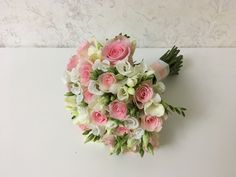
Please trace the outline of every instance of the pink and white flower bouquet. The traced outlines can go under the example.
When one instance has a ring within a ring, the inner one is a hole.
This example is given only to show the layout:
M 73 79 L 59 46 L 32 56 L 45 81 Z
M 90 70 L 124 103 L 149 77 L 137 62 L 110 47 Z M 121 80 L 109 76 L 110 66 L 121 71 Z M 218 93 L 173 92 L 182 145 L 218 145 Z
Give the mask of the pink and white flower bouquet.
M 66 107 L 71 113 L 73 123 L 79 126 L 82 130 L 85 137 L 85 142 L 97 142 L 102 143 L 109 147 L 112 154 L 118 154 L 128 152 L 139 152 L 142 157 L 146 151 L 153 153 L 154 149 L 158 147 L 159 142 L 158 137 L 170 112 L 175 112 L 185 117 L 185 108 L 172 106 L 162 99 L 161 95 L 165 90 L 165 86 L 162 80 L 168 76 L 178 74 L 182 64 L 183 55 L 179 55 L 179 50 L 175 47 L 168 51 L 161 57 L 150 65 L 145 64 L 143 61 L 138 63 L 134 61 L 133 56 L 136 46 L 135 41 L 131 41 L 129 36 L 120 34 L 112 39 L 103 44 L 94 39 L 85 42 L 80 46 L 75 55 L 71 57 L 67 65 L 64 79 L 68 90 L 65 96 Z

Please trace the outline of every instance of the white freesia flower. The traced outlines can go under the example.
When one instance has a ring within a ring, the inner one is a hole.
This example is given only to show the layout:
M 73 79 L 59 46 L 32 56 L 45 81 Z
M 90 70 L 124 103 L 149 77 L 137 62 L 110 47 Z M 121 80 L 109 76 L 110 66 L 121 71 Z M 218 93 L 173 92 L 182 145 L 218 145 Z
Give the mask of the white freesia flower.
M 138 73 L 145 73 L 148 69 L 147 65 L 142 61 L 140 64 L 136 65 L 135 64 L 134 70 Z
M 117 127 L 118 126 L 117 122 L 116 122 L 112 120 L 108 120 L 107 125 L 106 123 L 106 127 L 112 129 Z
M 79 81 L 79 72 L 77 68 L 73 68 L 71 72 L 69 73 L 71 82 L 76 83 Z
M 70 76 L 68 71 L 65 71 L 64 76 L 63 74 L 62 80 L 63 84 L 68 84 L 70 81 Z
M 127 81 L 127 85 L 130 87 L 134 87 L 137 83 L 137 78 L 135 77 L 131 77 L 133 78 L 128 78 Z
M 96 136 L 103 135 L 105 132 L 105 128 L 104 127 L 94 126 L 93 125 L 91 132 L 92 134 Z
M 157 92 L 162 93 L 164 93 L 166 88 L 163 82 L 158 82 L 155 87 L 157 91 Z
M 125 128 L 126 127 L 130 129 L 135 129 L 139 127 L 139 121 L 137 119 L 133 117 L 128 117 L 130 118 L 126 118 L 128 119 L 124 121 Z
M 153 97 L 155 98 L 149 101 L 149 102 L 144 105 L 144 111 L 146 115 L 158 116 L 159 117 L 163 116 L 165 112 L 165 109 L 163 105 L 161 104 L 160 103 L 158 96 L 155 97 L 157 98 Z
M 117 98 L 122 101 L 124 100 L 128 100 L 129 96 L 128 89 L 126 86 L 121 86 L 123 87 L 118 88 L 117 94 Z
M 96 60 L 93 65 L 93 67 L 92 65 L 93 70 L 99 69 L 97 70 L 103 70 L 101 71 L 106 72 L 108 69 L 110 65 L 110 62 L 108 60 L 104 60 L 101 62 L 100 60 Z
M 88 91 L 93 94 L 95 95 L 99 95 L 99 96 L 103 95 L 103 92 L 97 88 L 99 87 L 97 82 L 92 80 L 89 82 L 88 89 Z
M 89 117 L 88 119 L 89 115 L 87 108 L 79 107 L 77 108 L 78 116 L 73 119 L 72 122 L 75 124 L 80 123 L 84 124 L 89 123 Z
M 114 84 L 109 88 L 109 92 L 114 93 L 112 94 L 117 94 L 119 88 L 120 88 L 126 84 L 126 79 L 121 81 L 120 81 Z
M 116 68 L 118 72 L 122 75 L 126 76 L 132 72 L 133 70 L 133 68 L 131 64 L 126 60 L 123 60 L 116 63 Z
M 138 128 L 133 131 L 133 136 L 131 136 L 135 139 L 141 139 L 144 134 L 144 130 L 142 128 Z

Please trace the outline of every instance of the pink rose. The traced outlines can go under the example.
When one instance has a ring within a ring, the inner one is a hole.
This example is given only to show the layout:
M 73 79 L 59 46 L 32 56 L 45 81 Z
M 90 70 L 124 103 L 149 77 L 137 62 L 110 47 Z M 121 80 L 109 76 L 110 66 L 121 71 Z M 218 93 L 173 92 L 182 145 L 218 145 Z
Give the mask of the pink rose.
M 105 145 L 109 146 L 113 146 L 115 142 L 115 139 L 113 135 L 107 135 L 107 134 L 103 136 L 102 140 Z
M 71 57 L 68 64 L 67 65 L 67 70 L 70 71 L 76 67 L 78 63 L 78 56 L 75 55 Z
M 155 131 L 159 132 L 162 128 L 163 121 L 162 120 L 162 119 L 156 116 L 155 116 L 146 115 L 142 117 L 141 120 L 141 127 L 146 130 L 149 131 Z
M 122 136 L 129 133 L 129 129 L 128 128 L 123 126 L 120 126 L 116 128 L 116 133 L 118 136 Z
M 99 85 L 100 89 L 106 91 L 115 83 L 116 83 L 116 79 L 114 74 L 109 72 L 105 73 L 104 73 L 100 75 L 98 79 L 99 83 Z
M 125 103 L 121 101 L 115 100 L 111 103 L 110 103 L 108 107 L 109 107 L 109 112 L 112 118 L 118 119 L 121 120 L 125 120 L 127 117 L 127 108 Z
M 86 89 L 83 91 L 84 101 L 85 102 L 88 104 L 92 102 L 94 95 L 87 90 L 89 89 Z
M 108 42 L 104 47 L 102 53 L 106 60 L 107 59 L 112 64 L 117 64 L 115 63 L 126 58 L 128 58 L 131 52 L 131 44 L 127 37 L 120 37 L 118 38 L 116 38 Z
M 91 115 L 91 119 L 95 124 L 100 125 L 105 125 L 107 122 L 107 117 L 99 111 L 94 111 Z
M 88 55 L 87 56 L 89 45 L 90 47 L 90 44 L 87 40 L 83 42 L 78 49 L 77 52 L 80 57 L 87 57 Z
M 81 63 L 80 66 L 79 71 L 80 81 L 82 85 L 87 86 L 90 79 L 90 74 L 92 70 L 92 64 L 87 61 L 85 61 Z
M 136 90 L 135 94 L 135 98 L 138 102 L 142 103 L 146 103 L 151 100 L 151 99 L 153 96 L 153 88 L 149 86 L 151 85 L 148 84 L 143 84 L 139 86 Z
M 85 124 L 80 124 L 78 125 L 82 131 L 85 131 L 89 129 L 87 125 Z

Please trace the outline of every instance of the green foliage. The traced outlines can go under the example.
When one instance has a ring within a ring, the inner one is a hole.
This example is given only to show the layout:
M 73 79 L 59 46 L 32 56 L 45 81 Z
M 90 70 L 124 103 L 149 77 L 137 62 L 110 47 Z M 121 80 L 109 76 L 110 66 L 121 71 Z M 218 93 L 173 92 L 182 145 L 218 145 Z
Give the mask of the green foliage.
M 92 80 L 97 80 L 99 76 L 104 72 L 101 70 L 96 69 L 96 70 L 91 71 L 90 78 Z
M 71 92 L 68 92 L 63 95 L 65 96 L 73 96 L 75 95 Z
M 169 104 L 163 101 L 161 102 L 165 109 L 165 111 L 168 115 L 169 112 L 174 112 L 178 114 L 183 116 L 184 118 L 185 116 L 185 112 L 187 109 L 183 107 L 176 107 Z
M 131 103 L 129 103 L 127 104 L 127 108 L 128 114 L 132 117 L 137 117 L 137 119 L 140 115 L 140 111 L 135 104 Z
M 97 136 L 89 132 L 92 130 L 88 130 L 84 132 L 83 135 L 87 135 L 87 136 L 84 143 L 91 142 L 91 141 L 95 142 L 99 140 L 100 140 L 101 137 L 99 135 Z
M 183 65 L 183 55 L 178 55 L 180 51 L 176 46 L 173 46 L 172 49 L 167 51 L 160 59 L 165 62 L 169 64 L 170 71 L 169 75 L 178 75 L 180 70 Z
M 108 72 L 110 72 L 116 75 L 118 74 L 118 72 L 116 68 L 114 67 L 110 67 L 106 70 L 108 70 Z
M 124 151 L 127 147 L 127 142 L 128 138 L 129 138 L 127 134 L 123 136 L 117 136 L 115 140 L 115 143 L 113 151 L 111 154 L 115 154 L 118 155 Z
M 81 102 L 79 105 L 81 107 L 87 107 L 88 105 L 86 102 L 82 101 Z

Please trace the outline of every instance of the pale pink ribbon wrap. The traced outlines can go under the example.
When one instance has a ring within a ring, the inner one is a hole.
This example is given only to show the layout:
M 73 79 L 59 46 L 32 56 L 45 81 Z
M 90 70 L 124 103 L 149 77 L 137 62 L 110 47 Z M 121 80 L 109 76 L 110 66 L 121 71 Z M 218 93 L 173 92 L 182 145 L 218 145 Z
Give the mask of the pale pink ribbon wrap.
M 167 77 L 170 71 L 169 66 L 167 63 L 161 60 L 157 60 L 150 65 L 151 70 L 152 68 L 157 79 L 157 81 L 163 80 L 163 79 Z

